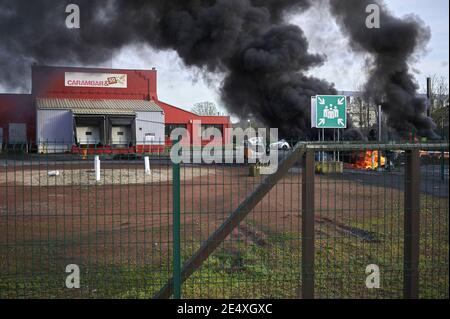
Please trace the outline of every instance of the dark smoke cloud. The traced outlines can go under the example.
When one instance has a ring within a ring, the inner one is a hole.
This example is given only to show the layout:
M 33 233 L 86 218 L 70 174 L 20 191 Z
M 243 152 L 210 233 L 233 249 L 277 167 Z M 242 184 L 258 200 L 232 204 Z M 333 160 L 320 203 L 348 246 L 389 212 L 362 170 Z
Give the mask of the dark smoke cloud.
M 97 65 L 109 60 L 114 52 L 130 45 L 144 43 L 161 50 L 174 49 L 186 65 L 196 67 L 206 72 L 221 72 L 225 77 L 221 92 L 222 98 L 230 112 L 244 118 L 251 114 L 269 126 L 279 127 L 283 137 L 314 137 L 310 125 L 310 97 L 317 94 L 336 94 L 333 85 L 322 80 L 304 75 L 306 71 L 325 62 L 325 57 L 308 53 L 308 42 L 300 28 L 286 23 L 283 15 L 306 10 L 311 6 L 310 0 L 113 0 L 109 1 L 93 0 L 62 1 L 46 0 L 0 0 L 0 70 L 0 84 L 10 88 L 25 88 L 30 63 L 55 65 L 64 64 Z M 421 105 L 413 96 L 415 88 L 412 82 L 408 84 L 407 62 L 399 60 L 409 54 L 404 54 L 388 63 L 399 70 L 390 78 L 395 80 L 378 85 L 388 98 L 386 109 L 393 109 L 391 119 L 395 118 L 397 106 L 416 104 L 413 108 L 418 111 Z M 70 30 L 65 27 L 65 7 L 72 2 L 78 4 L 81 10 L 81 30 Z M 420 128 L 428 128 L 428 120 L 410 114 L 408 123 Z M 332 2 L 334 12 L 343 19 L 345 25 L 349 24 L 343 11 L 349 9 L 336 4 L 344 1 Z M 379 37 L 377 41 L 382 42 L 392 50 L 397 46 L 390 39 Z M 361 49 L 373 53 L 377 51 L 370 46 L 361 45 Z M 413 28 L 417 24 L 412 23 L 404 29 Z M 384 73 L 384 67 L 376 74 Z M 414 52 L 415 44 L 409 50 Z
M 307 41 L 302 32 L 298 27 L 290 25 L 280 25 L 272 28 L 256 38 L 241 43 L 238 50 L 229 63 L 230 74 L 226 79 L 222 91 L 222 96 L 233 112 L 244 114 L 252 114 L 262 120 L 271 127 L 278 127 L 282 135 L 292 137 L 312 138 L 311 133 L 310 114 L 311 96 L 321 93 L 326 94 L 336 94 L 333 85 L 321 80 L 305 76 L 302 72 L 306 71 L 312 67 L 322 64 L 324 59 L 322 56 L 309 54 Z
M 337 17 L 344 31 L 349 36 L 352 47 L 356 52 L 369 53 L 372 57 L 370 68 L 370 74 L 365 88 L 366 94 L 374 100 L 377 104 L 381 104 L 388 117 L 389 125 L 399 133 L 404 135 L 415 130 L 418 135 L 434 138 L 435 125 L 431 118 L 427 118 L 427 103 L 425 99 L 417 97 L 418 86 L 415 82 L 410 70 L 409 63 L 413 61 L 421 50 L 425 47 L 431 36 L 430 31 L 418 17 L 412 15 L 402 19 L 392 16 L 381 0 L 330 0 L 331 10 Z M 374 3 L 378 4 L 381 9 L 381 27 L 377 29 L 369 29 L 365 26 L 367 15 L 364 11 L 368 5 Z

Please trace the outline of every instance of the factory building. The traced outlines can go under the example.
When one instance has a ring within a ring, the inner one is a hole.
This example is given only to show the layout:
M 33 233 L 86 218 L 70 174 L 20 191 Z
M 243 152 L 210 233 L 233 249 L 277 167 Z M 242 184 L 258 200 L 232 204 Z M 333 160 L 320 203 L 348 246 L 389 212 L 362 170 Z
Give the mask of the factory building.
M 231 128 L 230 118 L 218 116 L 199 116 L 158 100 L 157 87 L 157 70 L 129 70 L 32 66 L 32 90 L 31 94 L 0 94 L 0 143 L 5 147 L 23 145 L 36 147 L 39 153 L 80 152 L 86 149 L 92 152 L 103 153 L 138 153 L 162 150 L 171 144 L 170 137 L 172 130 L 181 127 L 188 131 L 192 145 L 203 145 L 209 142 L 209 137 L 201 133 L 212 126 L 223 133 L 221 144 L 229 144 L 226 128 Z

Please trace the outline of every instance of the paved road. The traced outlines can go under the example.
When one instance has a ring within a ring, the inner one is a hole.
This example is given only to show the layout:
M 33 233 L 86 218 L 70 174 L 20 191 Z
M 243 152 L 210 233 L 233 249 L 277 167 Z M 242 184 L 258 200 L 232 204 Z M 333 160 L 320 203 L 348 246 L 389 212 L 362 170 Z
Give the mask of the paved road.
M 347 168 L 342 176 L 337 178 L 345 180 L 359 182 L 369 185 L 378 186 L 384 186 L 401 190 L 404 190 L 404 174 L 403 170 L 399 170 L 391 172 L 378 172 L 348 169 Z M 421 191 L 426 194 L 442 198 L 449 198 L 449 180 L 448 165 L 444 174 L 444 180 L 441 179 L 441 174 L 440 167 L 435 165 L 421 166 Z

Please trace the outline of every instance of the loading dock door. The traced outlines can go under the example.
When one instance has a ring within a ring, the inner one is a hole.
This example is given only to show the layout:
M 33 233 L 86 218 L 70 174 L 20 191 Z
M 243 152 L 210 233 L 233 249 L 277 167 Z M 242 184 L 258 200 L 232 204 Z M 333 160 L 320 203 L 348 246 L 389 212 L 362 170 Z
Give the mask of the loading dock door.
M 27 126 L 26 124 L 18 123 L 12 123 L 10 124 L 9 125 L 9 144 L 13 144 L 17 145 L 18 144 L 23 145 L 27 144 Z
M 101 143 L 101 135 L 100 128 L 98 127 L 77 127 L 77 133 L 78 143 L 81 145 L 96 145 Z
M 112 145 L 115 147 L 128 147 L 131 141 L 131 128 L 123 126 L 113 126 L 112 129 Z

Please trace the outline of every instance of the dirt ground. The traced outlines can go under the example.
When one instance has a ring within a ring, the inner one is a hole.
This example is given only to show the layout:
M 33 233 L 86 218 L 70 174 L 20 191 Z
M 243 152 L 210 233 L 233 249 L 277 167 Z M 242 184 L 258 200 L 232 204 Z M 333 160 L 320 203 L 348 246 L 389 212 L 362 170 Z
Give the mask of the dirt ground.
M 172 216 L 172 195 L 171 172 L 170 167 L 155 167 L 152 171 L 152 179 L 148 178 L 137 168 L 107 168 L 99 185 L 91 181 L 91 171 L 77 167 L 72 170 L 62 167 L 61 171 L 63 175 L 50 181 L 46 170 L 31 169 L 16 173 L 13 182 L 8 171 L 8 179 L 0 179 L 0 243 L 6 243 L 8 247 L 15 247 L 14 253 L 23 255 L 38 254 L 40 258 L 75 260 L 79 262 L 121 263 L 125 260 L 133 262 L 142 261 L 158 264 L 168 255 L 171 238 Z M 182 169 L 181 208 L 182 240 L 187 245 L 205 240 L 260 183 L 262 179 L 249 177 L 247 167 L 234 168 L 226 167 L 187 167 Z M 386 208 L 386 194 L 401 203 L 403 197 L 401 191 L 366 185 L 358 182 L 347 182 L 318 176 L 316 180 L 316 218 L 319 225 L 331 225 L 336 229 L 345 230 L 349 220 L 364 220 L 364 214 L 376 215 L 399 210 L 390 204 Z M 263 200 L 232 235 L 229 240 L 241 241 L 263 245 L 270 237 L 289 234 L 299 234 L 301 230 L 301 174 L 293 173 L 284 178 Z M 34 251 L 43 248 L 51 250 L 51 254 Z M 7 172 L 2 172 L 0 176 L 5 176 Z

